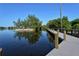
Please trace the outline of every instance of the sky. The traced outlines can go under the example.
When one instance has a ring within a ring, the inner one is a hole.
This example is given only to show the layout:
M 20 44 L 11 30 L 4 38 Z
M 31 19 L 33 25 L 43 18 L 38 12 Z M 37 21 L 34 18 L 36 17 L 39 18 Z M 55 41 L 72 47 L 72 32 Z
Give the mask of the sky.
M 0 26 L 13 26 L 13 21 L 17 21 L 18 17 L 19 18 L 22 20 L 23 20 L 30 14 L 31 15 L 35 15 L 38 19 L 39 17 L 40 21 L 44 22 L 42 23 L 45 24 L 50 20 L 52 20 L 60 17 L 60 4 L 58 3 L 0 3 Z M 62 16 L 68 16 L 70 22 L 71 21 L 75 19 L 75 18 L 79 18 L 79 4 L 72 4 L 74 3 L 70 4 L 66 3 L 64 4 L 62 4 Z

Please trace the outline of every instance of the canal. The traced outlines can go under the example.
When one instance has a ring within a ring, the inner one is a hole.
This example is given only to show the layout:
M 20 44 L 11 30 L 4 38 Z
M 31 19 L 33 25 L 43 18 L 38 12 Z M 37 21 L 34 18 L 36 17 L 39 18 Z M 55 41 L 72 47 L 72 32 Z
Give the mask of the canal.
M 3 48 L 3 51 L 2 55 L 5 56 L 44 56 L 51 51 L 54 47 L 54 38 L 52 38 L 52 36 L 48 33 L 46 31 L 32 32 L 17 32 L 13 30 L 1 30 L 0 33 L 0 48 Z

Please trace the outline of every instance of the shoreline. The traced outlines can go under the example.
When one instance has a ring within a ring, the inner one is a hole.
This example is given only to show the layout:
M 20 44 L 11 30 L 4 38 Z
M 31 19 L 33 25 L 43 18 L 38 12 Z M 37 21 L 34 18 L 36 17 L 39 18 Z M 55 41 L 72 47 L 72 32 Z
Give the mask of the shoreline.
M 35 30 L 33 29 L 15 29 L 15 31 L 20 32 L 31 32 Z

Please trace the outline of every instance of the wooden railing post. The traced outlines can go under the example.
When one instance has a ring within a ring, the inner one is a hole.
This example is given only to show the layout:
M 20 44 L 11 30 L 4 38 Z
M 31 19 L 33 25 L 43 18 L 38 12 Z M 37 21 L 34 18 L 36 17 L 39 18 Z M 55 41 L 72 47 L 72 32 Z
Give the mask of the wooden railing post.
M 66 31 L 64 29 L 64 40 L 66 40 Z
M 55 37 L 55 47 L 56 49 L 60 47 L 58 45 L 59 41 L 58 38 L 58 34 L 56 33 L 54 33 Z
M 2 56 L 2 48 L 0 48 L 0 56 Z
M 59 30 L 57 30 L 57 34 L 59 37 Z

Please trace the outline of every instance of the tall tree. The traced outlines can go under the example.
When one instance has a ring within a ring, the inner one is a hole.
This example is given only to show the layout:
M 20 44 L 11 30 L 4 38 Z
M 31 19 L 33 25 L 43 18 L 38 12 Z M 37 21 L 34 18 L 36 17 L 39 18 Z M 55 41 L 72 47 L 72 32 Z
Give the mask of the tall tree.
M 77 18 L 76 20 L 75 18 L 72 22 L 71 20 L 72 29 L 78 29 L 79 31 L 79 19 Z
M 16 22 L 14 21 L 13 20 L 14 25 L 18 28 L 34 28 L 39 27 L 43 24 L 42 23 L 38 18 L 33 15 L 28 15 L 28 17 L 21 21 L 19 18 Z
M 22 23 L 20 19 L 19 17 L 17 21 L 13 21 L 14 24 L 16 28 L 21 28 L 22 27 Z
M 60 18 L 56 18 L 58 19 L 50 20 L 48 21 L 47 26 L 50 28 L 61 28 L 61 19 Z M 69 21 L 68 22 L 68 17 L 64 16 L 63 15 L 62 22 L 62 28 L 69 29 L 71 29 L 71 25 Z

